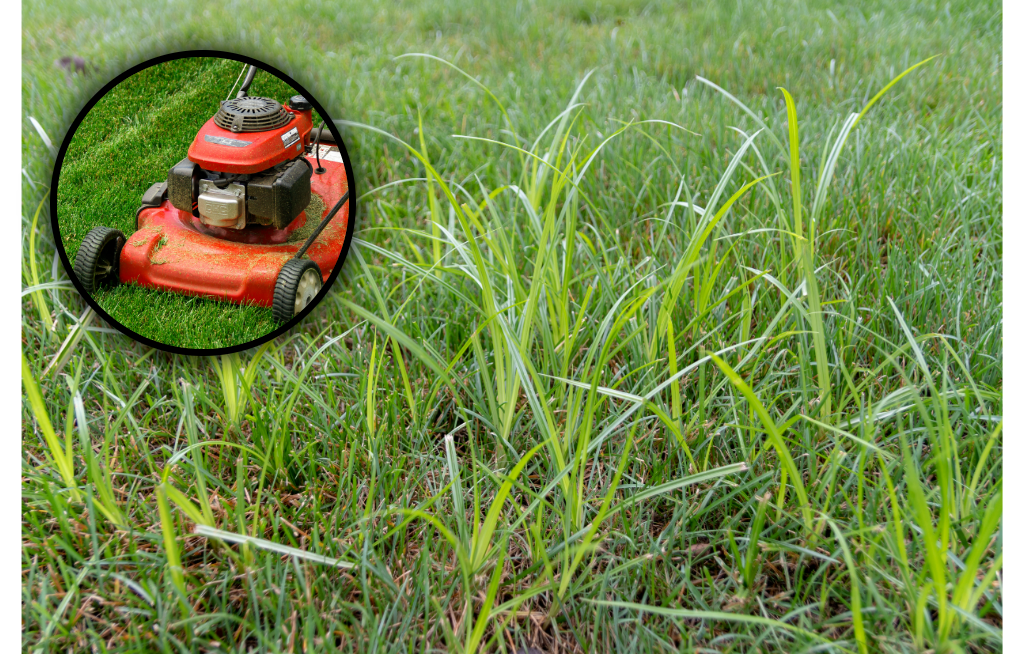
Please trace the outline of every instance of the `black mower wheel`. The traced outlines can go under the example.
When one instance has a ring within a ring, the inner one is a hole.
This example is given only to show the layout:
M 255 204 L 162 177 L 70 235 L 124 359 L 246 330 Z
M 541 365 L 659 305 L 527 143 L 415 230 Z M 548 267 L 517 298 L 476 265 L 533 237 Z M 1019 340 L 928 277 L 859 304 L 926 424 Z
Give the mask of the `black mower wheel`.
M 285 323 L 304 309 L 316 298 L 323 285 L 322 273 L 314 261 L 307 259 L 291 259 L 283 267 L 276 280 L 272 313 L 274 320 L 280 323 Z
M 75 274 L 86 292 L 91 295 L 99 288 L 104 285 L 116 286 L 119 282 L 119 261 L 121 250 L 125 242 L 125 237 L 121 231 L 109 227 L 99 226 L 89 231 L 80 245 L 73 268 Z

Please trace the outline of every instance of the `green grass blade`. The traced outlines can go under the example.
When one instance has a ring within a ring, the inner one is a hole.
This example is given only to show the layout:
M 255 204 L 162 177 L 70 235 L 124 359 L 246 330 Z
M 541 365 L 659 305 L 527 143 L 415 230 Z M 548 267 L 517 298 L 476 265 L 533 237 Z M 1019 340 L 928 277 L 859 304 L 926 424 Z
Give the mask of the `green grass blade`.
M 783 467 L 787 472 L 797 494 L 800 508 L 804 518 L 805 528 L 809 532 L 812 528 L 812 521 L 808 499 L 800 471 L 797 467 L 790 451 L 776 425 L 764 406 L 750 387 L 727 363 L 716 355 L 711 355 L 712 359 L 733 384 L 745 397 L 754 410 L 766 431 L 770 442 L 775 450 Z
M 851 583 L 850 599 L 851 603 L 851 611 L 856 641 L 858 645 L 859 654 L 867 654 L 868 648 L 862 610 L 860 584 L 856 565 L 845 538 L 839 528 L 831 519 L 826 519 L 840 545 Z
M 30 230 L 28 259 L 32 278 L 32 286 L 36 287 L 40 286 L 40 282 L 36 259 L 36 237 L 38 229 L 38 220 L 43 206 L 49 194 L 48 190 L 39 203 L 34 214 Z M 51 333 L 55 331 L 55 325 L 48 307 L 42 289 L 33 291 L 33 301 L 36 306 L 42 325 Z
M 680 478 L 646 489 L 627 498 L 609 510 L 605 518 L 609 518 L 616 513 L 633 505 L 691 485 L 704 483 L 730 475 L 742 473 L 749 469 L 746 463 L 740 463 L 730 464 Z
M 812 220 L 808 225 L 805 233 L 803 223 L 798 120 L 794 100 L 787 90 L 782 88 L 786 103 L 789 138 L 789 157 L 794 230 L 799 238 L 794 240 L 797 261 L 804 279 L 808 297 L 808 317 L 810 322 L 815 354 L 819 392 L 819 400 L 822 406 L 820 414 L 828 423 L 831 415 L 831 380 L 823 319 L 823 311 L 815 271 L 814 259 L 815 237 L 815 226 Z
M 834 643 L 814 633 L 786 623 L 781 621 L 760 616 L 712 611 L 705 611 L 646 605 L 629 602 L 602 600 L 586 598 L 583 600 L 592 604 L 655 614 L 674 618 L 743 623 L 773 629 L 779 629 L 800 635 L 811 640 L 835 647 Z M 849 652 L 846 648 L 838 647 L 839 651 Z
M 179 608 L 183 617 L 190 613 L 190 608 L 186 600 L 187 595 L 181 558 L 175 530 L 166 491 L 166 487 L 164 483 L 157 485 L 156 498 L 165 552 L 167 559 L 167 568 L 172 582 L 177 591 Z
M 73 454 L 70 448 L 65 449 L 58 438 L 54 430 L 47 411 L 46 406 L 23 352 L 22 354 L 22 379 L 29 402 L 30 408 L 42 433 L 49 450 L 48 454 L 58 471 L 64 483 L 71 491 L 73 497 L 78 501 L 80 497 L 74 472 Z
M 195 529 L 195 533 L 206 538 L 211 538 L 230 543 L 241 544 L 246 544 L 262 550 L 310 562 L 329 566 L 341 569 L 354 569 L 355 564 L 339 559 L 325 556 L 273 542 L 268 540 L 222 530 L 199 523 Z

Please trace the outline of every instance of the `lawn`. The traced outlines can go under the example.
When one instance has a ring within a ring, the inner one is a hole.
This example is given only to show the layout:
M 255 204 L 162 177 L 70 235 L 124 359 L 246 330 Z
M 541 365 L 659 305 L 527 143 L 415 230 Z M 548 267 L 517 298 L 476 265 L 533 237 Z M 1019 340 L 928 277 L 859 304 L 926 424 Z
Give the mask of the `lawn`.
M 180 2 L 145 8 L 95 0 L 78 5 L 39 2 L 23 9 L 23 247 L 23 634 L 26 649 L 48 651 L 387 651 L 982 652 L 1002 649 L 1002 13 L 998 3 L 536 1 L 481 7 L 451 0 L 277 6 L 257 12 Z M 358 230 L 340 282 L 301 326 L 257 350 L 208 359 L 158 353 L 93 322 L 53 254 L 45 196 L 55 144 L 89 95 L 125 66 L 161 52 L 194 47 L 229 49 L 260 58 L 302 81 L 340 123 L 360 187 Z M 81 55 L 87 70 L 65 77 L 53 61 Z
M 153 182 L 166 180 L 168 170 L 184 157 L 198 130 L 215 112 L 219 101 L 226 99 L 244 64 L 214 57 L 171 60 L 140 71 L 115 87 L 91 109 L 72 137 L 64 161 L 56 194 L 60 234 L 69 258 L 74 263 L 82 238 L 94 227 L 104 225 L 118 229 L 129 237 L 135 230 L 135 218 L 143 193 Z M 161 292 L 132 285 L 99 289 L 94 298 L 112 318 L 136 333 L 173 346 L 196 349 L 222 348 L 248 343 L 277 329 L 269 308 L 243 306 Z M 284 101 L 298 92 L 269 73 L 259 73 L 250 91 Z

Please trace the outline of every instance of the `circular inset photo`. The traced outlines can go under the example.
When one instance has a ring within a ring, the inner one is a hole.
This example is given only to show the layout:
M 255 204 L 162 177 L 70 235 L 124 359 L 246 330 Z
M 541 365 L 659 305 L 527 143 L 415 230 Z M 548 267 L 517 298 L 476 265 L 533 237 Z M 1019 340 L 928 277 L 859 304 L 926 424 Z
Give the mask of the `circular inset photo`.
M 324 108 L 300 85 L 272 67 L 243 56 L 203 51 L 162 56 L 134 67 L 107 84 L 81 111 L 63 140 L 54 171 L 51 216 L 59 254 L 76 287 L 98 313 L 123 332 L 158 349 L 191 354 L 218 354 L 252 347 L 283 333 L 309 313 L 337 278 L 351 241 L 355 211 L 354 180 L 346 149 Z

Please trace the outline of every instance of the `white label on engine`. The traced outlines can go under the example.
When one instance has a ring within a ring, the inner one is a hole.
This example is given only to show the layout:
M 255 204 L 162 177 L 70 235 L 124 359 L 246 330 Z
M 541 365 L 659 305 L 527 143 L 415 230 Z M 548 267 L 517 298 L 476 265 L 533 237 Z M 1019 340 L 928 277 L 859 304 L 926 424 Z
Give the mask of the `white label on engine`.
M 233 147 L 237 147 L 239 148 L 251 145 L 252 141 L 247 141 L 228 138 L 211 135 L 205 135 L 204 140 L 211 143 Z
M 343 159 L 337 147 L 332 146 L 320 145 L 319 150 L 320 158 L 324 160 L 336 162 L 340 163 L 344 163 Z
M 297 128 L 293 128 L 281 136 L 281 138 L 284 144 L 284 147 L 289 147 L 299 139 L 299 134 Z

